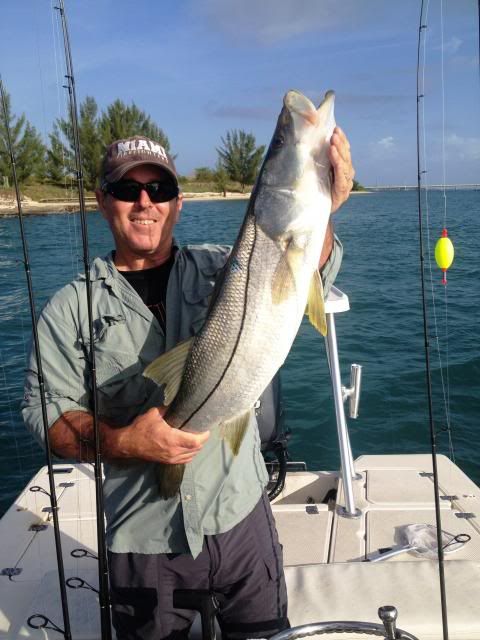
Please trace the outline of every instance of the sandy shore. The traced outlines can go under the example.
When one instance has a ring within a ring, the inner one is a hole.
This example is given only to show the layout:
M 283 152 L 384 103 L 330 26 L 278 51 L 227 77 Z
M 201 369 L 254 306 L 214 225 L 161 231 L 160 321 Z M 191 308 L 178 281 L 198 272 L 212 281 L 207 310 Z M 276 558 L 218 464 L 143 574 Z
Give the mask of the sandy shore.
M 22 198 L 22 212 L 25 214 L 37 214 L 54 213 L 77 212 L 79 209 L 78 200 L 53 201 L 49 202 L 37 202 L 27 197 Z M 247 199 L 250 197 L 250 193 L 241 194 L 236 192 L 227 192 L 226 197 L 217 192 L 193 193 L 185 192 L 184 195 L 185 200 L 192 201 Z M 17 200 L 4 198 L 0 197 L 0 215 L 5 216 L 17 215 L 18 211 L 16 201 Z M 98 210 L 96 201 L 92 198 L 87 198 L 85 202 L 87 211 L 94 211 Z
M 22 212 L 29 215 L 34 214 L 60 213 L 71 212 L 79 212 L 78 200 L 53 201 L 49 202 L 37 202 L 27 197 L 22 199 Z M 186 192 L 183 194 L 186 201 L 238 200 L 244 200 L 250 197 L 250 192 L 243 194 L 236 192 L 227 192 L 226 197 L 217 192 L 206 192 L 202 193 Z M 16 200 L 0 197 L 0 216 L 13 216 L 18 214 Z M 92 198 L 87 198 L 85 202 L 87 211 L 94 211 L 98 210 L 96 201 Z M 350 195 L 361 195 L 371 193 L 368 191 L 355 191 Z

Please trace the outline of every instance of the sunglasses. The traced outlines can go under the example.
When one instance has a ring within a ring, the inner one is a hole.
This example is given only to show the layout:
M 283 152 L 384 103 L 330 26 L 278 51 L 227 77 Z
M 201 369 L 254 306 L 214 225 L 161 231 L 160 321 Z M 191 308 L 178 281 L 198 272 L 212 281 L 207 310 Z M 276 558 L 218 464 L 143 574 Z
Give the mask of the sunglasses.
M 136 202 L 139 198 L 142 190 L 146 191 L 151 201 L 157 203 L 170 201 L 178 196 L 179 192 L 178 186 L 172 181 L 162 181 L 158 180 L 145 183 L 141 183 L 134 180 L 121 180 L 113 183 L 105 183 L 103 186 L 103 191 L 111 195 L 116 199 L 127 202 Z

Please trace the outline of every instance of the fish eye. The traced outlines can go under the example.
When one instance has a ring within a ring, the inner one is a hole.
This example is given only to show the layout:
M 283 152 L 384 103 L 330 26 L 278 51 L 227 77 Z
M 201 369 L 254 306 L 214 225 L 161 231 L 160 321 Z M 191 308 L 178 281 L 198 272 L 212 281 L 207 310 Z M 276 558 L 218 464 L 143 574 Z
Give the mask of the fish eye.
M 279 135 L 278 135 L 274 137 L 273 142 L 273 146 L 277 148 L 282 146 L 283 145 L 285 141 L 283 136 Z

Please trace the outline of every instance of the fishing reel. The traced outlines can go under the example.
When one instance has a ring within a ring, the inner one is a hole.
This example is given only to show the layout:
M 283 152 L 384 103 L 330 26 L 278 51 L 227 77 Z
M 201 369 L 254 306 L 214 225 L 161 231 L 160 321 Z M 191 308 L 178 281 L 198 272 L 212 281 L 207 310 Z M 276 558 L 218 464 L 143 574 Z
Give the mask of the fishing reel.
M 285 427 L 280 376 L 279 371 L 260 397 L 255 406 L 255 412 L 261 440 L 261 450 L 269 475 L 269 482 L 267 486 L 267 493 L 270 501 L 277 497 L 284 488 L 287 470 L 287 464 L 289 457 L 287 447 L 290 431 Z

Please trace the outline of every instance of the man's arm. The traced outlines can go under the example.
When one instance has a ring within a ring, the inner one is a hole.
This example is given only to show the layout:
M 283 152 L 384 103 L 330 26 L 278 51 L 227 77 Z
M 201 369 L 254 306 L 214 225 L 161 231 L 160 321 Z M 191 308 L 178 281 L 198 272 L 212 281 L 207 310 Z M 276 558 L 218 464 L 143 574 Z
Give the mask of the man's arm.
M 166 407 L 152 409 L 137 417 L 129 426 L 117 428 L 100 419 L 98 423 L 100 434 L 100 447 L 103 459 L 109 461 L 142 460 L 150 462 L 160 462 L 170 464 L 184 464 L 190 462 L 201 449 L 209 436 L 209 432 L 194 434 L 171 428 L 162 418 Z M 92 415 L 84 411 L 71 411 L 62 415 L 51 427 L 49 431 L 50 445 L 57 456 L 68 458 L 72 458 L 82 461 L 93 461 L 95 451 L 93 421 Z
M 87 461 L 93 461 L 95 447 L 93 431 L 93 419 L 87 408 L 90 391 L 85 373 L 85 356 L 74 324 L 65 312 L 73 305 L 69 296 L 62 290 L 44 309 L 39 320 L 38 329 L 42 347 L 42 359 L 45 387 L 50 444 L 54 452 L 61 457 Z M 106 460 L 122 460 L 130 459 L 169 463 L 189 462 L 200 449 L 208 437 L 208 433 L 195 435 L 171 428 L 162 418 L 165 408 L 153 408 L 139 416 L 129 426 L 115 427 L 102 417 L 99 421 L 101 452 Z M 27 370 L 24 399 L 22 403 L 22 412 L 26 425 L 39 442 L 44 445 L 44 426 L 35 352 L 32 346 Z

